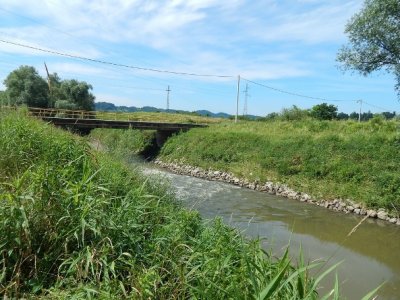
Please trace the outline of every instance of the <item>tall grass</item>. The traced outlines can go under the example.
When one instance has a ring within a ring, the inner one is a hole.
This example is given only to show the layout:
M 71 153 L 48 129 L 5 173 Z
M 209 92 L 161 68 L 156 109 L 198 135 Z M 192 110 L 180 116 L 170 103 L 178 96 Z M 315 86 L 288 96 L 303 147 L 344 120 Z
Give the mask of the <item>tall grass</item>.
M 159 122 L 182 123 L 203 123 L 201 124 L 215 123 L 228 122 L 227 119 L 195 115 L 191 114 L 179 113 L 153 112 L 108 112 L 96 111 L 96 118 L 100 119 L 113 120 L 118 120 L 141 121 Z
M 131 129 L 127 130 L 115 129 L 107 129 L 99 128 L 91 131 L 89 138 L 95 145 L 106 149 L 103 149 L 123 159 L 130 156 L 139 154 L 145 151 L 148 147 L 152 147 L 155 139 L 155 131 L 147 130 L 139 130 Z
M 262 251 L 257 241 L 247 241 L 235 230 L 225 226 L 218 218 L 205 225 L 197 213 L 181 208 L 165 185 L 144 177 L 136 170 L 132 170 L 105 154 L 92 152 L 84 141 L 67 133 L 14 112 L 0 113 L 0 296 L 16 298 L 29 298 L 42 297 L 53 299 L 87 298 L 112 299 L 130 298 L 143 299 L 317 299 L 316 281 L 306 275 L 310 266 L 292 267 L 287 255 L 278 260 Z
M 300 191 L 310 193 L 317 197 L 330 199 L 335 197 L 348 198 L 363 202 L 372 207 L 400 208 L 400 136 L 398 128 L 399 122 L 376 119 L 363 123 L 358 123 L 351 121 L 317 121 L 312 119 L 296 121 L 245 122 L 238 124 L 221 124 L 203 129 L 193 129 L 188 132 L 169 139 L 161 151 L 161 158 L 167 161 L 178 160 L 191 165 L 227 171 L 250 180 L 271 180 L 286 183 Z

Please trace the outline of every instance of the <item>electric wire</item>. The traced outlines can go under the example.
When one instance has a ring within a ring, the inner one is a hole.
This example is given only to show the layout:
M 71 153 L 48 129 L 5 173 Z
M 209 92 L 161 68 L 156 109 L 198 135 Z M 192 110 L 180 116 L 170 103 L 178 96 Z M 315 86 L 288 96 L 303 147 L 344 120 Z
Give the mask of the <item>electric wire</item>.
M 91 62 L 100 63 L 110 65 L 136 69 L 140 70 L 157 72 L 162 73 L 168 73 L 180 75 L 198 76 L 209 77 L 214 77 L 231 78 L 235 76 L 223 75 L 197 74 L 195 73 L 178 72 L 172 71 L 138 67 L 98 60 L 60 52 L 56 51 L 43 49 L 41 48 L 4 40 L 0 40 L 2 42 L 11 44 L 36 50 L 78 59 L 85 60 Z M 241 77 L 246 81 L 254 84 L 260 86 L 279 92 L 295 96 L 314 100 L 318 100 L 330 102 L 354 102 L 358 100 L 343 100 L 329 99 L 304 95 L 280 89 L 257 82 Z M 23 18 L 37 24 L 47 28 L 51 29 L 71 37 L 76 38 L 75 36 L 68 32 L 55 28 L 49 26 L 43 23 L 31 18 L 22 15 L 6 9 L 0 7 L 0 10 L 18 17 Z M 117 86 L 107 85 L 113 87 L 121 87 L 125 88 L 146 90 L 161 91 L 165 91 L 161 89 L 146 88 L 140 87 Z M 385 111 L 391 111 L 387 109 L 376 105 L 374 105 L 363 101 L 363 103 L 371 107 Z M 132 75 L 133 77 L 144 79 L 144 78 L 138 76 Z M 199 88 L 204 90 L 206 88 Z
M 389 112 L 392 110 L 389 110 L 389 109 L 378 106 L 377 106 L 373 104 L 367 103 L 369 102 L 362 101 L 362 103 L 367 105 L 371 107 L 373 107 L 377 109 L 379 109 L 384 112 Z
M 150 68 L 141 67 L 130 65 L 128 65 L 106 61 L 75 55 L 52 50 L 45 49 L 24 44 L 10 41 L 2 39 L 0 39 L 0 42 L 34 50 L 61 56 L 88 61 L 109 65 L 120 67 L 145 71 L 170 74 L 187 76 L 204 77 L 227 78 L 231 78 L 235 76 L 226 75 L 204 74 L 193 73 L 165 70 Z
M 68 32 L 60 29 L 56 27 L 53 27 L 29 17 L 20 14 L 0 7 L 0 10 L 10 14 L 29 21 L 43 27 L 57 32 L 65 35 L 75 40 L 75 41 L 79 41 L 80 44 L 85 44 L 89 46 L 95 46 L 100 48 L 103 50 L 105 49 L 114 53 L 118 54 L 118 57 L 122 57 L 120 56 L 124 54 L 119 53 L 121 52 L 117 52 L 113 49 L 111 50 L 110 48 L 104 47 L 104 44 L 99 44 L 92 41 L 89 43 L 88 41 L 80 39 L 80 38 L 75 35 Z M 156 66 L 143 59 L 140 59 L 139 61 L 146 64 L 147 65 Z M 135 58 L 137 61 L 138 59 L 136 55 Z
M 66 57 L 83 60 L 88 62 L 97 63 L 113 66 L 121 67 L 138 70 L 161 73 L 165 73 L 177 75 L 205 77 L 228 78 L 232 78 L 235 76 L 229 75 L 201 74 L 196 73 L 182 72 L 173 71 L 150 68 L 141 67 L 117 63 L 95 59 L 85 57 L 61 52 L 58 51 L 45 49 L 11 41 L 5 40 L 0 38 L 0 42 L 30 49 Z M 314 100 L 324 101 L 329 102 L 355 102 L 359 100 L 348 100 L 330 99 L 305 95 L 292 92 L 277 88 L 261 83 L 242 77 L 241 79 L 253 84 L 272 90 L 282 93 L 303 98 Z M 391 111 L 387 109 L 364 101 L 362 102 L 367 105 L 379 109 L 383 111 Z M 163 91 L 160 89 L 144 88 L 140 88 L 141 89 L 146 90 Z M 138 87 L 128 87 L 134 89 L 139 89 Z
M 358 100 L 345 100 L 329 99 L 317 97 L 314 97 L 300 94 L 273 87 L 257 82 L 241 77 L 241 79 L 259 86 L 282 93 L 294 96 L 310 99 L 315 100 L 330 102 L 355 102 Z

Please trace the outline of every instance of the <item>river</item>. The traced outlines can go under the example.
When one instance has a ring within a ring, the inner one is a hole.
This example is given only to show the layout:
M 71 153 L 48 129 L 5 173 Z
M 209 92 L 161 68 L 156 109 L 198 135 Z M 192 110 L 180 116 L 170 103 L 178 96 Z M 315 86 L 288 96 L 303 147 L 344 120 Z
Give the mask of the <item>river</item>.
M 183 205 L 188 208 L 198 210 L 203 217 L 207 219 L 218 216 L 223 218 L 226 223 L 239 229 L 244 235 L 260 238 L 263 247 L 267 250 L 271 250 L 277 255 L 281 255 L 286 246 L 290 244 L 290 252 L 293 259 L 297 258 L 301 246 L 305 259 L 310 262 L 315 261 L 324 262 L 324 269 L 341 262 L 337 269 L 324 280 L 319 291 L 320 295 L 324 295 L 333 288 L 335 274 L 338 274 L 342 295 L 347 299 L 360 299 L 369 291 L 385 282 L 384 286 L 379 290 L 379 299 L 400 299 L 400 226 L 385 223 L 378 220 L 366 219 L 349 238 L 348 233 L 363 219 L 359 216 L 334 212 L 314 205 L 307 204 L 281 197 L 238 187 L 220 182 L 210 181 L 192 177 L 173 174 L 150 165 L 143 167 L 145 173 L 160 176 L 169 181 Z

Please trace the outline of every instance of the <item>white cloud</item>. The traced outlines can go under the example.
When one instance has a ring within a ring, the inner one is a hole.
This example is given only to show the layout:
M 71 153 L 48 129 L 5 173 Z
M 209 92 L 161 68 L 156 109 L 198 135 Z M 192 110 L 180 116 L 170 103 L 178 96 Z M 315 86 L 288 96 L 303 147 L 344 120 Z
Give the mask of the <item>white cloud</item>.
M 359 7 L 359 1 L 350 1 L 344 4 L 333 1 L 333 3 L 324 4 L 303 12 L 290 12 L 278 14 L 277 17 L 272 18 L 272 22 L 268 24 L 263 32 L 258 32 L 259 37 L 269 41 L 297 41 L 309 43 L 336 42 L 341 42 L 344 38 L 344 29 L 345 25 L 350 18 Z
M 21 26 L 19 27 L 0 27 L 0 35 L 2 39 L 8 41 L 46 50 L 63 52 L 71 55 L 97 58 L 101 56 L 100 51 L 96 50 L 93 46 L 74 40 L 66 40 L 65 36 L 51 30 L 52 29 L 35 26 Z M 39 56 L 56 56 L 58 55 L 29 48 L 5 43 L 1 43 L 0 51 L 9 53 Z
M 313 72 L 313 62 L 305 63 L 300 49 L 303 44 L 337 43 L 343 40 L 343 27 L 348 18 L 359 8 L 361 0 L 345 1 L 285 0 L 279 1 L 275 0 L 247 2 L 243 0 L 226 1 L 212 0 L 181 0 L 147 1 L 143 0 L 91 1 L 64 1 L 48 0 L 42 1 L 2 0 L 4 8 L 35 20 L 34 24 L 4 28 L 0 26 L 0 31 L 18 41 L 26 41 L 31 44 L 91 58 L 107 58 L 107 48 L 122 47 L 117 52 L 125 52 L 112 60 L 129 64 L 144 66 L 136 56 L 129 55 L 128 49 L 139 46 L 155 52 L 160 57 L 153 61 L 155 68 L 201 73 L 210 73 L 234 75 L 242 73 L 250 77 L 265 79 L 299 76 L 305 76 Z M 40 53 L 12 46 L 1 45 L 0 51 L 40 55 Z M 281 57 L 277 57 L 277 53 L 281 53 Z
M 94 75 L 101 75 L 106 74 L 106 71 L 100 68 L 92 67 L 86 65 L 75 63 L 48 63 L 48 66 L 52 72 L 55 72 L 61 75 L 64 74 L 69 74 Z

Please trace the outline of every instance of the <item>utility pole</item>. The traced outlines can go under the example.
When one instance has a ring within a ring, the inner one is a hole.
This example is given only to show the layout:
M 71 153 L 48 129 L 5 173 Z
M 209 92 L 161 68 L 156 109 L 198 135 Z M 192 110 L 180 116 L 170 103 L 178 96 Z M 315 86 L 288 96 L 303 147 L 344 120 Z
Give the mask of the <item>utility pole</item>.
M 238 119 L 239 106 L 240 90 L 240 75 L 238 75 L 237 90 L 237 99 L 236 108 L 235 123 L 237 123 Z
M 46 63 L 44 62 L 45 69 L 47 74 L 47 79 L 49 90 L 50 93 L 51 91 L 51 85 L 50 76 Z
M 54 107 L 53 102 L 52 104 L 53 99 L 52 94 L 51 84 L 50 75 L 46 64 L 44 61 L 44 64 L 47 76 L 47 80 L 49 91 L 50 99 L 49 101 L 50 107 Z
M 166 110 L 169 111 L 169 95 L 171 91 L 170 88 L 169 84 L 168 87 L 166 91 L 167 91 L 167 101 Z
M 361 99 L 356 101 L 358 102 L 356 103 L 360 103 L 359 116 L 358 121 L 361 122 L 362 107 L 363 100 Z
M 247 109 L 248 107 L 248 97 L 250 96 L 248 92 L 249 90 L 248 83 L 246 83 L 246 87 L 245 91 L 243 91 L 245 95 L 245 98 L 243 112 L 243 116 L 246 116 L 248 113 Z

